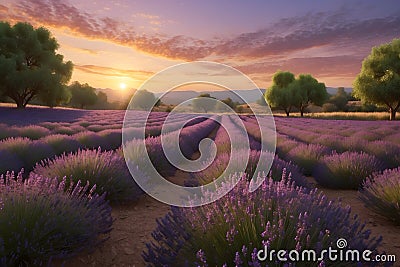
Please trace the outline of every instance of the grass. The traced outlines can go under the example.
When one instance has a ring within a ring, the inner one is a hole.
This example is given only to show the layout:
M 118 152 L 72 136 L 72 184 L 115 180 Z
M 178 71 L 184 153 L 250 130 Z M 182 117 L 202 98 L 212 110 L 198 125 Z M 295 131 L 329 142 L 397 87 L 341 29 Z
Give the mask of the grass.
M 389 118 L 389 113 L 387 112 L 318 112 L 314 113 L 304 113 L 304 117 L 307 118 L 327 119 L 338 120 L 388 120 Z M 300 117 L 300 113 L 291 113 L 290 117 Z M 286 116 L 285 114 L 279 113 L 274 113 L 274 115 L 279 116 Z

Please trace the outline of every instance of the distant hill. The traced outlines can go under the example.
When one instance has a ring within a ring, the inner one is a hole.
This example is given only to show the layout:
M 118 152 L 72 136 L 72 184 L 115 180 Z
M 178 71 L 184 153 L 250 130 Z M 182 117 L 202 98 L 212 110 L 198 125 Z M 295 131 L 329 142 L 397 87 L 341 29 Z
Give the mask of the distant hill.
M 112 103 L 113 102 L 123 102 L 127 100 L 133 95 L 136 90 L 136 89 L 116 90 L 108 88 L 97 88 L 96 90 L 97 94 L 99 92 L 103 92 L 107 94 L 108 102 Z
M 337 92 L 337 87 L 326 87 L 328 93 L 332 95 L 336 94 Z M 352 88 L 349 87 L 345 87 L 345 92 L 350 93 L 352 92 Z
M 245 103 L 234 93 L 238 93 L 246 97 L 247 102 L 252 103 L 258 100 L 260 95 L 257 89 L 252 89 L 248 90 L 244 90 L 222 91 L 206 91 L 202 92 L 194 91 L 173 91 L 169 92 L 165 95 L 161 99 L 163 103 L 168 104 L 176 105 L 181 103 L 186 100 L 194 98 L 200 95 L 200 94 L 209 93 L 211 96 L 221 100 L 230 97 L 234 102 Z M 107 94 L 109 102 L 123 102 L 132 96 L 137 89 L 116 90 L 108 88 L 102 89 L 98 87 L 97 92 L 103 92 Z M 336 94 L 337 90 L 337 87 L 327 87 L 327 92 L 332 95 Z M 353 88 L 348 87 L 344 89 L 346 92 L 351 93 Z M 155 94 L 158 98 L 164 93 L 157 93 Z M 264 93 L 266 89 L 261 89 L 262 93 Z
M 258 89 L 252 89 L 250 90 L 244 90 L 222 91 L 205 91 L 201 92 L 193 91 L 173 91 L 169 92 L 161 98 L 161 101 L 166 104 L 171 104 L 175 105 L 181 103 L 186 100 L 197 97 L 201 94 L 205 94 L 207 93 L 214 97 L 218 99 L 225 99 L 229 97 L 235 102 L 244 103 L 244 101 L 235 93 L 245 96 L 248 103 L 256 102 L 260 98 L 260 94 Z M 159 97 L 164 93 L 157 93 L 156 96 Z M 262 93 L 264 93 L 266 89 L 261 89 Z

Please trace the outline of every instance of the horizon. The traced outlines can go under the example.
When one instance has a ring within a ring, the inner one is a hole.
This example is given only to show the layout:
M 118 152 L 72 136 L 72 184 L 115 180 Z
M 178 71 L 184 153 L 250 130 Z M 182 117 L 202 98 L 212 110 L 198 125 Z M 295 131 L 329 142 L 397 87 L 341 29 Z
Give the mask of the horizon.
M 379 4 L 372 1 L 349 1 L 329 2 L 301 1 L 290 3 L 286 1 L 274 1 L 267 3 L 256 1 L 250 4 L 237 1 L 205 2 L 183 2 L 176 0 L 168 2 L 115 0 L 111 2 L 101 0 L 96 3 L 81 3 L 77 0 L 63 1 L 30 1 L 22 0 L 12 1 L 6 0 L 0 7 L 0 19 L 12 23 L 23 21 L 29 22 L 36 27 L 43 26 L 49 29 L 60 45 L 58 52 L 74 63 L 74 69 L 71 81 L 86 83 L 96 88 L 108 88 L 121 91 L 137 88 L 151 76 L 167 67 L 180 63 L 202 60 L 216 61 L 236 68 L 251 78 L 259 88 L 268 88 L 273 74 L 278 70 L 290 71 L 297 75 L 301 73 L 310 73 L 328 87 L 352 87 L 352 83 L 361 68 L 361 62 L 370 52 L 372 47 L 389 41 L 400 36 L 400 8 L 395 1 L 385 1 Z M 165 91 L 160 86 L 155 93 Z

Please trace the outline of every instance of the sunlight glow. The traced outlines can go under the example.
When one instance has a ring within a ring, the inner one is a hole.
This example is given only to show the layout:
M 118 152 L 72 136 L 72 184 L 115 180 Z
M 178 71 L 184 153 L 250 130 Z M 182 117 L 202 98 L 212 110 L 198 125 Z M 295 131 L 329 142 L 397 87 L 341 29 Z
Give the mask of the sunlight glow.
M 124 83 L 120 83 L 119 86 L 121 90 L 125 90 L 127 87 L 128 86 Z

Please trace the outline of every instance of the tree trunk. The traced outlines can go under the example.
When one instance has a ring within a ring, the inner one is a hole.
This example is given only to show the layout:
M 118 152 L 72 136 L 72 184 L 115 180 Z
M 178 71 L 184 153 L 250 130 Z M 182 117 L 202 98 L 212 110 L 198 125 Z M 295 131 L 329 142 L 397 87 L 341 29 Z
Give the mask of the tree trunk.
M 390 119 L 389 117 L 390 121 L 395 120 L 396 116 L 397 109 L 390 107 L 389 109 L 390 115 Z
M 17 109 L 24 109 L 26 105 L 26 103 L 24 106 L 24 102 L 23 99 L 19 98 L 13 100 L 15 101 L 17 105 Z
M 302 118 L 304 115 L 304 107 L 302 107 L 304 106 L 300 107 L 300 112 Z
M 290 110 L 286 109 L 285 110 L 286 115 L 288 118 L 290 114 Z

